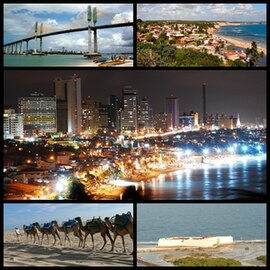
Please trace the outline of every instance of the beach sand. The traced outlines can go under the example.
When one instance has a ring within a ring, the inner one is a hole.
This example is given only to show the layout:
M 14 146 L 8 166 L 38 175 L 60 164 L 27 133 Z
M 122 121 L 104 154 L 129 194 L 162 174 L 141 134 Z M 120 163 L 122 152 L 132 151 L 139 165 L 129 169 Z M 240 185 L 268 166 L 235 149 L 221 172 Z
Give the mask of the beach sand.
M 111 244 L 109 239 L 107 237 L 107 243 L 102 251 L 100 249 L 103 244 L 103 240 L 99 233 L 94 235 L 95 249 L 92 251 L 92 245 L 91 236 L 89 235 L 86 241 L 86 246 L 84 249 L 78 247 L 78 238 L 73 236 L 72 234 L 68 234 L 72 242 L 71 248 L 68 243 L 64 246 L 64 234 L 60 232 L 60 236 L 63 244 L 61 247 L 58 241 L 54 247 L 53 244 L 53 237 L 49 235 L 50 242 L 49 246 L 45 235 L 42 246 L 39 244 L 33 244 L 31 239 L 26 240 L 26 236 L 23 234 L 21 241 L 18 241 L 14 231 L 4 231 L 4 266 L 24 266 L 28 267 L 35 266 L 72 266 L 76 267 L 98 266 L 102 267 L 113 266 L 120 266 L 133 267 L 133 255 L 130 255 L 133 249 L 133 243 L 131 239 L 127 234 L 125 237 L 126 253 L 123 252 L 122 242 L 120 236 L 116 240 L 114 252 L 111 251 Z
M 242 39 L 235 38 L 231 37 L 224 36 L 219 34 L 218 32 L 220 28 L 220 27 L 230 25 L 241 25 L 238 23 L 220 22 L 214 25 L 216 26 L 213 28 L 208 28 L 207 32 L 212 35 L 218 37 L 227 41 L 228 45 L 232 45 L 237 47 L 242 48 L 245 50 L 247 48 L 251 48 L 251 42 L 248 42 Z M 266 55 L 267 50 L 265 49 L 267 48 L 259 47 L 258 45 L 258 51 L 260 52 L 262 51 Z
M 221 34 L 216 33 L 216 37 L 217 36 L 225 40 L 230 44 L 235 46 L 238 47 L 245 49 L 247 48 L 251 48 L 251 42 L 249 42 L 239 39 L 229 37 L 220 35 Z M 262 51 L 266 56 L 266 48 L 258 47 L 258 51 L 260 52 Z
M 93 61 L 89 60 L 88 62 L 87 60 L 85 64 L 77 65 L 75 66 L 88 67 L 95 67 L 102 68 L 104 67 L 99 67 L 99 64 L 101 63 L 94 63 Z M 121 64 L 117 65 L 113 65 L 109 67 L 133 67 L 133 60 L 128 60 L 130 59 L 126 60 L 125 61 L 125 62 Z

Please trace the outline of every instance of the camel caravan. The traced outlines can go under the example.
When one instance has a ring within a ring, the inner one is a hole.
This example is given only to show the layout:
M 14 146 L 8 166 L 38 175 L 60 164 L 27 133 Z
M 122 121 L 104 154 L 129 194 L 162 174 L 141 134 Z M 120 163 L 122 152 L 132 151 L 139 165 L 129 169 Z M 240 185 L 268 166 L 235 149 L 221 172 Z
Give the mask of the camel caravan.
M 92 249 L 95 249 L 94 242 L 94 234 L 100 233 L 100 234 L 103 239 L 103 245 L 100 250 L 103 250 L 107 242 L 106 236 L 110 239 L 111 247 L 111 251 L 113 251 L 115 243 L 117 236 L 120 236 L 122 240 L 123 252 L 127 252 L 126 251 L 124 236 L 129 235 L 133 241 L 133 218 L 131 213 L 127 212 L 120 215 L 118 214 L 111 218 L 107 217 L 103 220 L 99 217 L 99 218 L 92 217 L 94 218 L 90 220 L 86 220 L 84 225 L 81 217 L 78 217 L 62 222 L 61 227 L 55 219 L 50 222 L 42 224 L 35 222 L 29 225 L 30 226 L 23 225 L 23 229 L 25 233 L 28 242 L 29 235 L 34 244 L 38 241 L 40 245 L 42 245 L 45 234 L 47 239 L 47 244 L 49 244 L 49 236 L 51 235 L 54 240 L 53 245 L 55 245 L 58 239 L 59 244 L 62 245 L 62 241 L 60 235 L 64 233 L 64 246 L 68 240 L 69 246 L 72 246 L 69 236 L 70 233 L 74 233 L 72 234 L 79 239 L 78 247 L 85 248 L 86 240 L 89 234 L 91 236 L 92 244 Z M 18 228 L 15 228 L 15 232 L 18 240 L 18 233 L 19 235 Z M 112 238 L 110 232 L 114 233 Z

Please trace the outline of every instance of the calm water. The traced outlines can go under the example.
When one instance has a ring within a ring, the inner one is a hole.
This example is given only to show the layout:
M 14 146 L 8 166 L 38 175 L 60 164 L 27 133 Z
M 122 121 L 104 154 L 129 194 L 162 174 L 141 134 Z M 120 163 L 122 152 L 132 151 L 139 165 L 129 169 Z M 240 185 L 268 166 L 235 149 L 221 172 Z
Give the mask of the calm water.
M 143 199 L 158 200 L 230 200 L 241 199 L 260 200 L 265 199 L 266 187 L 266 159 L 264 158 L 244 159 L 237 162 L 230 164 L 215 166 L 206 164 L 197 169 L 185 169 L 172 173 L 160 175 L 160 176 L 145 184 L 145 191 L 142 192 Z
M 4 66 L 79 66 L 86 65 L 88 64 L 86 63 L 91 61 L 82 55 L 45 55 L 41 56 L 25 55 L 6 55 L 5 53 L 4 58 Z M 101 58 L 111 59 L 112 54 L 102 54 Z M 131 54 L 129 55 L 125 55 L 128 56 L 132 56 Z
M 225 26 L 221 27 L 218 33 L 225 36 L 237 38 L 242 39 L 249 42 L 255 41 L 256 42 L 258 46 L 266 48 L 266 24 L 252 24 L 250 25 L 243 25 L 229 26 Z
M 196 236 L 209 235 L 213 236 L 218 235 L 223 236 L 230 235 L 234 236 L 234 240 L 266 240 L 266 204 L 185 204 L 181 203 L 175 204 L 162 204 L 157 203 L 153 204 L 137 204 L 137 242 L 157 242 L 159 238 L 165 237 L 182 236 Z

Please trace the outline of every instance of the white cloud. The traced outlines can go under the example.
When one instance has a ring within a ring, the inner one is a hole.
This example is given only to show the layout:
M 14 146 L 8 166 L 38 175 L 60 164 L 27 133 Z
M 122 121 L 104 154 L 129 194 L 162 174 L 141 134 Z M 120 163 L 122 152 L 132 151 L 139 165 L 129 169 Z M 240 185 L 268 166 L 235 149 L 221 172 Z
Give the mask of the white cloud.
M 265 10 L 260 9 L 254 4 L 250 4 L 241 3 L 237 4 L 137 4 L 137 17 L 144 20 L 178 19 L 181 20 L 232 20 L 239 21 L 244 20 L 248 21 L 259 20 L 266 20 L 266 4 L 265 6 Z
M 46 21 L 46 23 L 48 23 L 50 25 L 58 25 L 58 23 L 55 19 L 51 19 L 49 17 Z
M 131 11 L 129 12 L 125 12 L 116 14 L 113 18 L 112 23 L 113 24 L 119 23 L 123 23 L 132 22 L 133 20 L 133 12 Z

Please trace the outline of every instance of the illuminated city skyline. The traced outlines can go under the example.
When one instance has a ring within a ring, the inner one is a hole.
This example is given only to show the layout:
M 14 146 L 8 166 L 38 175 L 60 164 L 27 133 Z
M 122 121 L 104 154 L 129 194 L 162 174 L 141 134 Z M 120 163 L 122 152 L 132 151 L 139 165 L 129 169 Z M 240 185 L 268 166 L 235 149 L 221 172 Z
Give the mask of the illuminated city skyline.
M 244 123 L 248 122 L 255 123 L 258 119 L 262 122 L 266 117 L 266 71 L 155 71 L 93 71 L 77 71 L 76 74 L 81 78 L 82 90 L 82 100 L 84 100 L 89 96 L 95 100 L 100 101 L 105 104 L 109 95 L 115 95 L 121 98 L 123 87 L 130 85 L 135 89 L 137 89 L 140 97 L 147 96 L 153 108 L 154 113 L 165 112 L 165 98 L 172 95 L 179 99 L 179 110 L 180 114 L 187 113 L 192 110 L 199 113 L 200 118 L 202 115 L 202 96 L 201 92 L 203 83 L 207 84 L 207 113 L 211 114 L 222 113 L 236 117 L 240 112 L 241 122 Z M 36 91 L 44 93 L 46 95 L 53 95 L 53 82 L 56 77 L 62 77 L 67 78 L 73 75 L 75 71 L 5 71 L 4 94 L 4 105 L 10 105 L 17 111 L 17 96 L 27 96 L 32 92 Z

